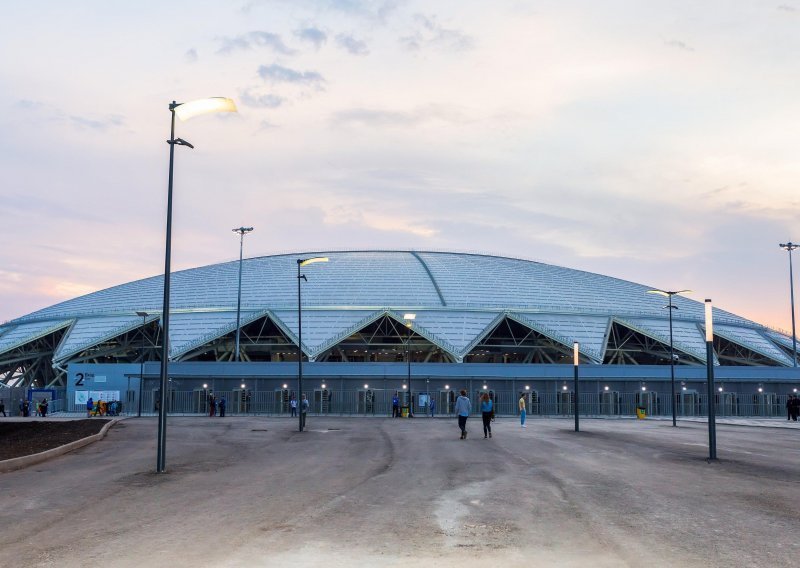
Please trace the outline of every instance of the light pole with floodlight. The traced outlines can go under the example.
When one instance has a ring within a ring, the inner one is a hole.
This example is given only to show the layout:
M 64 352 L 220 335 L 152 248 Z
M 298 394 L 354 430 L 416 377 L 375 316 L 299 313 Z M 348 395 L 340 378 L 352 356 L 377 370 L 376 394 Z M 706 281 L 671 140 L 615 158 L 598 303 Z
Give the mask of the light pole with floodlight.
M 716 459 L 715 405 L 714 399 L 715 395 L 714 388 L 714 372 L 713 367 L 714 361 L 713 338 L 713 318 L 712 303 L 711 299 L 705 299 L 705 325 L 707 368 L 708 415 L 709 453 L 709 459 Z
M 579 430 L 579 344 L 576 340 L 573 345 L 573 355 L 574 377 L 574 428 L 577 433 Z
M 242 276 L 243 246 L 243 239 L 246 234 L 253 231 L 253 227 L 242 227 L 231 229 L 240 235 L 240 256 L 239 263 L 238 284 L 237 307 L 236 332 L 235 339 L 235 361 L 240 362 L 240 324 L 241 302 Z
M 792 252 L 800 246 L 800 245 L 790 242 L 778 245 L 789 253 L 789 264 L 790 286 L 790 296 L 791 310 L 792 330 L 793 352 L 792 356 L 794 367 L 797 367 L 797 348 L 796 339 L 795 316 L 793 285 Z
M 306 259 L 297 259 L 297 280 L 298 302 L 298 396 L 298 408 L 299 430 L 302 433 L 304 426 L 303 420 L 302 395 L 302 359 L 303 355 L 302 350 L 302 321 L 301 298 L 301 280 L 307 281 L 307 277 L 301 273 L 301 267 L 314 263 L 321 262 L 328 262 L 328 257 L 314 257 Z
M 166 229 L 166 242 L 164 284 L 164 295 L 162 313 L 162 340 L 159 414 L 158 422 L 157 457 L 157 473 L 163 473 L 166 469 L 165 462 L 167 399 L 169 352 L 169 322 L 171 243 L 173 187 L 174 149 L 176 145 L 194 148 L 192 144 L 180 138 L 175 138 L 175 116 L 184 121 L 199 115 L 221 112 L 236 112 L 236 107 L 232 99 L 221 97 L 213 97 L 182 103 L 173 102 L 169 104 L 169 110 L 171 114 L 171 126 L 170 139 L 166 141 L 170 145 Z
M 409 397 L 409 418 L 413 417 L 413 393 L 411 379 L 411 350 L 410 352 L 411 331 L 416 315 L 415 313 L 406 313 L 403 317 L 406 326 L 408 330 L 406 346 L 407 356 L 407 373 Z
M 672 300 L 674 295 L 691 292 L 691 290 L 667 291 L 656 289 L 648 290 L 648 293 L 658 294 L 668 297 L 669 302 L 668 306 L 663 306 L 669 309 L 669 330 L 670 352 L 670 365 L 671 387 L 672 397 L 671 401 L 672 413 L 672 423 L 673 427 L 677 427 L 676 418 L 676 398 L 675 383 L 674 360 L 675 360 L 673 342 L 673 333 L 672 310 L 679 308 L 673 305 Z

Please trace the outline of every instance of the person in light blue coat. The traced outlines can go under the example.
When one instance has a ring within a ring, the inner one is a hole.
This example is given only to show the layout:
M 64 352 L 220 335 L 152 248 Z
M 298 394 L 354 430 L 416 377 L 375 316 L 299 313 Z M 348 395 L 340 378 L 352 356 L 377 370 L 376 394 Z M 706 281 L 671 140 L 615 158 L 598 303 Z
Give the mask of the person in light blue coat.
M 466 390 L 462 389 L 459 396 L 456 401 L 455 407 L 455 411 L 457 415 L 459 427 L 461 431 L 461 439 L 466 439 L 467 437 L 466 423 L 470 413 L 471 405 L 471 401 L 466 395 Z

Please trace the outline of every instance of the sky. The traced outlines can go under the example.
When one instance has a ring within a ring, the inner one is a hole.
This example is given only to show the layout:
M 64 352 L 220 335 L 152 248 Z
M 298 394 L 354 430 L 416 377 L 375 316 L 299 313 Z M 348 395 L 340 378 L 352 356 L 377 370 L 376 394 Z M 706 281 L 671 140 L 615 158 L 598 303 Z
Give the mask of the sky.
M 199 117 L 176 125 L 176 134 L 196 147 L 176 147 L 172 267 L 176 270 L 238 259 L 239 243 L 233 227 L 254 226 L 245 240 L 245 258 L 294 251 L 371 248 L 470 251 L 529 259 L 608 275 L 663 289 L 692 289 L 691 297 L 779 329 L 791 330 L 788 255 L 778 244 L 799 239 L 800 139 L 800 0 L 740 1 L 330 0 L 71 2 L 34 0 L 7 4 L 0 26 L 0 303 L 0 323 L 81 294 L 163 273 L 170 116 L 167 104 L 211 96 L 233 97 L 240 112 Z

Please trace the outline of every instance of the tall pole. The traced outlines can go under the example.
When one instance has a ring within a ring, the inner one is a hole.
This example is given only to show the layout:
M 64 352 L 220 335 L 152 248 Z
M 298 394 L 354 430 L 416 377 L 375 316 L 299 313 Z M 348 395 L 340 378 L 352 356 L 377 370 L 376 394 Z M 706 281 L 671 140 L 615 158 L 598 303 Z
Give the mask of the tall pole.
M 149 314 L 146 312 L 135 312 L 143 318 L 142 335 L 142 350 L 140 362 L 140 374 L 138 402 L 138 408 L 137 417 L 141 417 L 142 407 L 142 393 L 143 373 L 145 356 L 146 342 L 145 332 L 146 318 Z
M 670 293 L 669 296 L 669 326 L 670 348 L 670 364 L 671 386 L 672 426 L 677 427 L 676 416 L 676 401 L 675 380 L 674 357 L 673 333 L 672 310 L 675 308 L 672 303 L 672 298 L 674 294 Z
M 800 246 L 800 245 L 796 244 L 791 242 L 779 245 L 789 253 L 790 291 L 791 310 L 792 328 L 793 351 L 792 356 L 794 367 L 797 367 L 797 350 L 796 337 L 795 316 L 793 279 L 792 256 L 791 252 Z
M 169 355 L 169 320 L 171 253 L 172 208 L 173 196 L 173 178 L 175 138 L 175 108 L 179 105 L 174 101 L 168 106 L 171 113 L 170 153 L 168 183 L 167 217 L 166 222 L 166 241 L 164 287 L 164 293 L 162 313 L 162 339 L 160 395 L 158 422 L 157 459 L 157 473 L 165 473 L 166 415 Z
M 715 410 L 714 391 L 714 374 L 713 365 L 714 361 L 713 338 L 713 323 L 712 304 L 710 299 L 705 299 L 705 321 L 706 343 L 707 367 L 708 414 L 709 454 L 709 459 L 714 460 L 717 458 L 716 453 Z
M 240 362 L 240 324 L 241 302 L 242 278 L 243 246 L 243 237 L 248 233 L 252 231 L 254 227 L 240 227 L 232 230 L 240 234 L 240 257 L 239 262 L 238 285 L 237 308 L 236 330 L 235 341 L 235 361 Z
M 579 432 L 579 343 L 575 341 L 573 346 L 574 380 L 574 423 L 575 432 Z
M 413 417 L 413 393 L 411 379 L 411 356 L 410 352 L 411 330 L 411 321 L 408 325 L 407 344 L 407 374 L 409 393 L 409 417 Z
M 300 270 L 303 260 L 298 258 L 297 263 L 297 281 L 298 303 L 298 390 L 297 400 L 298 406 L 299 431 L 303 432 L 302 401 L 302 322 L 301 299 L 301 279 L 305 279 L 305 275 L 301 275 Z

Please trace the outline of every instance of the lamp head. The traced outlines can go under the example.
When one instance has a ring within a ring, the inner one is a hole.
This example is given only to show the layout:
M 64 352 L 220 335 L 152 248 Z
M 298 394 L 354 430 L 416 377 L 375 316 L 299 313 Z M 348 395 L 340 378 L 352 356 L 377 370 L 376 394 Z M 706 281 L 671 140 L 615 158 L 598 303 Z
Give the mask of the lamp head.
M 330 258 L 326 257 L 312 257 L 314 258 L 302 259 L 297 259 L 298 266 L 305 266 L 313 263 L 324 262 L 328 262 Z
M 237 112 L 236 105 L 232 99 L 225 97 L 211 97 L 209 98 L 195 100 L 184 103 L 174 103 L 170 104 L 170 109 L 182 122 L 194 117 L 206 114 L 225 112 Z
M 235 228 L 231 231 L 241 234 L 239 235 L 243 235 L 253 231 L 255 229 L 252 227 L 238 227 L 240 228 Z

